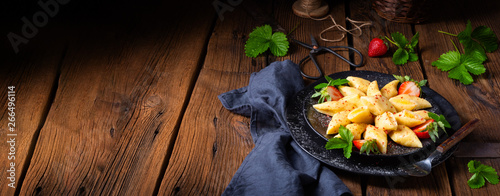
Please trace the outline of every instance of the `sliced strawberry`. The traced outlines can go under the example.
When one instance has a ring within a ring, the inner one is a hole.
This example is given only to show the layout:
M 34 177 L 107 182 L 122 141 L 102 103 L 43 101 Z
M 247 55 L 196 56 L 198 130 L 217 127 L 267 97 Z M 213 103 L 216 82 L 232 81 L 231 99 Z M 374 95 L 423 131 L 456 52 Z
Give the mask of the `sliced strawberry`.
M 402 83 L 400 87 L 399 88 L 398 94 L 406 94 L 414 96 L 420 96 L 420 89 L 418 85 L 415 82 L 411 81 L 407 81 L 403 83 Z
M 367 140 L 353 140 L 353 143 L 356 148 L 358 148 L 358 150 L 362 150 L 361 149 L 363 145 L 366 141 Z
M 336 101 L 344 97 L 343 96 L 341 93 L 336 87 L 332 86 L 327 86 L 327 91 L 329 95 L 330 96 L 332 101 Z
M 430 136 L 428 130 L 426 130 L 427 126 L 434 122 L 434 120 L 432 119 L 430 119 L 419 125 L 413 128 L 413 130 L 417 136 L 418 138 L 425 139 L 430 138 Z

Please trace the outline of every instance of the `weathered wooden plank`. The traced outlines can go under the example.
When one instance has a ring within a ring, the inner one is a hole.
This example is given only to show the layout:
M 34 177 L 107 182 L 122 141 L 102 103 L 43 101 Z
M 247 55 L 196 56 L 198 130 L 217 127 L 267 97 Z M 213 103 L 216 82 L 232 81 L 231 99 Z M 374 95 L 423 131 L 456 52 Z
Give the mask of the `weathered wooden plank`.
M 432 169 L 434 170 L 428 176 L 422 177 L 369 177 L 367 191 L 366 195 L 434 195 L 452 195 L 452 191 L 448 181 L 448 177 L 445 164 L 442 164 Z
M 345 34 L 345 38 L 338 42 L 327 42 L 320 39 L 320 33 L 325 29 L 333 25 L 334 25 L 330 18 L 323 20 L 315 20 L 308 18 L 302 18 L 293 14 L 292 9 L 292 5 L 295 1 L 275 1 L 274 15 L 283 28 L 290 30 L 297 26 L 296 30 L 290 33 L 290 37 L 309 44 L 311 43 L 310 35 L 314 36 L 320 46 L 348 46 L 348 36 Z M 316 59 L 322 71 L 327 75 L 338 72 L 350 70 L 350 65 L 333 54 L 329 53 L 325 53 L 317 55 Z M 360 175 L 358 175 L 334 169 L 334 171 L 341 179 L 351 191 L 355 195 L 362 195 L 361 180 Z M 291 41 L 291 43 L 289 55 L 281 58 L 270 57 L 270 59 L 282 60 L 289 59 L 296 63 L 298 63 L 309 54 L 310 49 L 307 49 Z M 337 23 L 345 27 L 346 23 L 345 6 L 343 1 L 333 3 L 329 3 L 330 9 L 329 15 L 331 15 Z M 302 65 L 302 69 L 307 75 L 318 76 L 317 71 L 312 61 L 308 61 Z M 340 31 L 330 31 L 322 35 L 328 39 L 337 39 L 341 37 Z M 347 59 L 349 59 L 349 53 L 345 50 L 334 50 Z M 309 79 L 305 79 L 305 84 L 309 84 L 315 81 Z
M 0 87 L 1 91 L 0 96 L 0 133 L 2 140 L 0 144 L 0 151 L 4 153 L 0 161 L 0 168 L 3 174 L 0 180 L 0 192 L 4 195 L 14 195 L 15 191 L 20 189 L 22 179 L 30 162 L 32 151 L 36 142 L 38 133 L 44 121 L 50 106 L 52 92 L 55 87 L 57 76 L 58 65 L 62 59 L 64 51 L 64 44 L 55 38 L 50 43 L 42 40 L 32 42 L 16 55 L 8 55 L 14 53 L 9 45 L 4 48 L 2 44 L 0 75 Z M 15 87 L 14 92 L 13 111 L 9 111 L 8 89 L 9 85 Z M 54 38 L 41 32 L 41 39 Z M 48 47 L 52 47 L 51 52 L 44 49 Z M 8 125 L 11 121 L 15 124 Z M 8 120 L 13 117 L 13 121 Z M 12 187 L 8 186 L 11 182 Z M 13 128 L 12 132 L 9 128 Z M 13 116 L 9 115 L 10 112 Z
M 420 62 L 411 62 L 401 65 L 395 65 L 392 61 L 392 54 L 396 51 L 397 47 L 389 43 L 390 49 L 385 56 L 373 58 L 368 57 L 368 46 L 370 41 L 374 38 L 384 36 L 390 37 L 390 33 L 399 32 L 406 36 L 409 40 L 414 34 L 411 24 L 404 24 L 388 21 L 378 16 L 374 10 L 370 10 L 370 1 L 351 1 L 350 6 L 351 16 L 354 20 L 363 21 L 372 21 L 373 25 L 368 28 L 365 28 L 361 36 L 353 36 L 354 47 L 363 52 L 365 59 L 365 66 L 356 70 L 368 70 L 399 75 L 408 75 L 417 80 L 424 80 L 424 74 Z M 451 191 L 445 166 L 442 165 L 433 169 L 432 175 L 423 178 L 416 178 L 368 177 L 367 188 L 367 195 L 385 195 L 390 193 L 392 195 L 450 195 Z M 425 40 L 420 37 L 420 41 Z
M 192 2 L 184 2 L 180 5 L 173 5 L 169 2 L 143 2 L 139 5 L 125 2 L 117 3 L 100 3 L 83 8 L 89 8 L 85 13 L 68 24 L 73 29 L 70 33 L 74 39 L 70 40 L 66 57 L 62 65 L 59 84 L 54 102 L 39 136 L 37 145 L 20 194 L 69 195 L 79 194 L 100 195 L 152 195 L 157 189 L 176 135 L 177 130 L 192 86 L 198 73 L 200 63 L 214 16 L 214 10 L 205 9 Z
M 486 181 L 485 186 L 479 189 L 471 189 L 467 183 L 468 179 L 470 179 L 473 174 L 469 172 L 467 164 L 472 158 L 457 158 L 453 157 L 447 162 L 450 164 L 450 168 L 454 168 L 448 172 L 450 172 L 451 185 L 453 183 L 453 188 L 455 195 L 461 196 L 462 195 L 496 195 L 500 190 L 500 186 L 493 185 Z M 474 160 L 480 161 L 483 164 L 491 166 L 497 170 L 495 171 L 499 171 L 500 165 L 500 159 L 480 159 L 475 158 Z
M 386 36 L 390 38 L 391 33 L 400 32 L 409 40 L 414 34 L 412 31 L 410 24 L 404 24 L 392 22 L 379 17 L 375 11 L 371 9 L 370 5 L 371 1 L 354 0 L 349 3 L 350 8 L 351 18 L 357 21 L 371 21 L 373 25 L 362 28 L 363 32 L 362 36 L 353 36 L 353 44 L 355 48 L 362 52 L 365 63 L 363 67 L 355 69 L 358 70 L 367 70 L 399 75 L 408 75 L 417 80 L 423 80 L 424 76 L 419 62 L 411 62 L 401 65 L 395 65 L 392 60 L 392 55 L 397 49 L 397 47 L 388 42 L 390 47 L 388 51 L 384 56 L 378 57 L 368 57 L 368 47 L 370 42 L 373 38 Z M 355 57 L 356 61 L 360 61 L 357 55 Z
M 245 8 L 241 5 L 234 7 L 233 11 L 224 13 L 224 20 L 218 19 L 210 39 L 205 62 L 198 78 L 182 121 L 172 154 L 161 184 L 159 192 L 160 195 L 220 195 L 229 183 L 232 177 L 244 159 L 254 146 L 249 129 L 249 119 L 245 117 L 232 113 L 224 108 L 216 96 L 222 93 L 245 86 L 247 86 L 251 73 L 258 71 L 266 66 L 266 56 L 262 55 L 254 59 L 245 56 L 244 47 L 248 35 L 258 23 L 245 12 Z M 266 1 L 263 5 L 268 5 Z
M 488 59 L 484 64 L 487 70 L 483 75 L 473 77 L 475 81 L 472 85 L 464 85 L 455 80 L 449 79 L 447 72 L 443 72 L 432 66 L 431 63 L 439 58 L 440 55 L 451 50 L 455 50 L 453 45 L 450 40 L 451 38 L 457 45 L 459 49 L 463 54 L 463 49 L 456 38 L 436 32 L 440 30 L 456 34 L 465 29 L 466 22 L 470 19 L 472 23 L 473 28 L 480 25 L 485 25 L 489 27 L 499 36 L 500 28 L 499 14 L 500 4 L 498 1 L 490 1 L 480 3 L 468 1 L 443 1 L 441 6 L 447 5 L 448 9 L 441 9 L 439 14 L 434 14 L 435 18 L 424 25 L 416 25 L 415 29 L 421 32 L 421 39 L 426 41 L 420 43 L 422 50 L 423 65 L 429 80 L 429 85 L 448 100 L 454 107 L 457 111 L 463 123 L 474 118 L 478 118 L 481 120 L 479 125 L 474 132 L 465 138 L 465 141 L 482 143 L 487 142 L 499 143 L 500 135 L 498 131 L 498 122 L 492 119 L 500 114 L 499 106 L 500 80 L 494 76 L 500 74 L 499 64 L 500 56 L 500 52 L 487 53 Z M 449 169 L 452 187 L 456 195 L 490 195 L 499 192 L 498 187 L 488 185 L 484 188 L 475 190 L 470 189 L 466 183 L 471 176 L 467 169 L 467 162 L 471 159 L 465 158 L 452 158 L 446 162 L 453 169 Z M 498 170 L 499 167 L 497 159 L 477 159 L 484 163 L 491 165 Z M 477 148 L 481 146 L 474 146 Z

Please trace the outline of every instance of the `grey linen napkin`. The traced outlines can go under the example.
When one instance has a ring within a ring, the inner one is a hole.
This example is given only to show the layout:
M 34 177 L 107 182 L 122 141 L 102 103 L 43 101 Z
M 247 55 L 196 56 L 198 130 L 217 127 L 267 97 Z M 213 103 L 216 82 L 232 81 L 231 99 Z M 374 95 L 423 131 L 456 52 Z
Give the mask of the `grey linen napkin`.
M 248 86 L 230 91 L 218 96 L 224 107 L 231 111 L 251 118 L 250 129 L 255 146 L 253 150 L 249 153 L 225 190 L 223 195 L 351 195 L 350 191 L 340 179 L 328 168 L 302 150 L 290 135 L 286 121 L 286 108 L 287 100 L 304 87 L 302 78 L 298 65 L 289 60 L 279 62 L 275 62 L 258 72 L 252 74 Z

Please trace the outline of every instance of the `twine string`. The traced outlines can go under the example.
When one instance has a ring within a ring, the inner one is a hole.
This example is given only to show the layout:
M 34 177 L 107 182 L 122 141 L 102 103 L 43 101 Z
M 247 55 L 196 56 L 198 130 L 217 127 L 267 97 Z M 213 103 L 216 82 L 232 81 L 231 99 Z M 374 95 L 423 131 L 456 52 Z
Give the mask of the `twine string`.
M 328 20 L 329 19 L 332 21 L 333 25 L 321 31 L 319 35 L 320 39 L 327 42 L 336 42 L 340 41 L 344 39 L 347 33 L 348 33 L 355 36 L 361 36 L 363 32 L 361 28 L 365 26 L 371 26 L 373 22 L 369 21 L 359 21 L 353 20 L 346 16 L 346 20 L 350 22 L 350 23 L 355 27 L 351 29 L 347 29 L 341 25 L 336 23 L 336 22 L 332 15 L 330 14 L 322 18 L 315 18 L 310 15 L 310 10 L 314 10 L 320 7 L 322 2 L 322 0 L 298 0 L 302 3 L 300 3 L 301 7 L 305 9 L 308 17 L 313 20 L 320 21 Z M 324 34 L 329 31 L 334 31 L 336 30 L 341 31 L 341 37 L 337 39 L 328 39 L 323 37 L 323 33 Z

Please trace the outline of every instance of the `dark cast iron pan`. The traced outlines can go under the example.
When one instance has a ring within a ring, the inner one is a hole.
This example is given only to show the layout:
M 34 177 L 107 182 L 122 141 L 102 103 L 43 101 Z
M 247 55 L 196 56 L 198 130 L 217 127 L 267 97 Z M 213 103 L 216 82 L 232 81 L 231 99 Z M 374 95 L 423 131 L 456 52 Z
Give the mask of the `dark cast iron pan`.
M 324 163 L 333 167 L 355 173 L 371 175 L 386 176 L 408 176 L 408 174 L 401 168 L 427 158 L 436 148 L 440 144 L 450 135 L 460 128 L 461 124 L 459 116 L 451 104 L 444 98 L 434 91 L 424 85 L 422 88 L 422 97 L 430 102 L 433 107 L 426 110 L 438 114 L 443 114 L 450 124 L 452 128 L 447 130 L 447 135 L 443 133 L 435 143 L 428 139 L 422 139 L 423 148 L 409 148 L 400 146 L 389 141 L 388 154 L 383 155 L 365 154 L 361 154 L 355 148 L 349 159 L 345 158 L 341 149 L 327 150 L 324 147 L 327 141 L 327 136 L 324 135 L 324 131 L 313 122 L 317 118 L 308 119 L 308 115 L 312 115 L 315 111 L 312 107 L 316 100 L 310 98 L 314 92 L 314 88 L 317 84 L 326 82 L 326 79 L 323 78 L 308 86 L 296 94 L 288 101 L 287 110 L 287 119 L 289 128 L 292 136 L 302 149 L 315 158 Z M 354 76 L 366 79 L 370 81 L 377 80 L 380 88 L 391 81 L 396 79 L 391 75 L 377 72 L 367 71 L 348 71 L 344 72 L 340 72 L 330 75 L 331 79 L 345 78 L 349 76 Z M 433 160 L 432 165 L 434 167 L 441 163 L 451 156 L 458 146 L 458 145 Z

